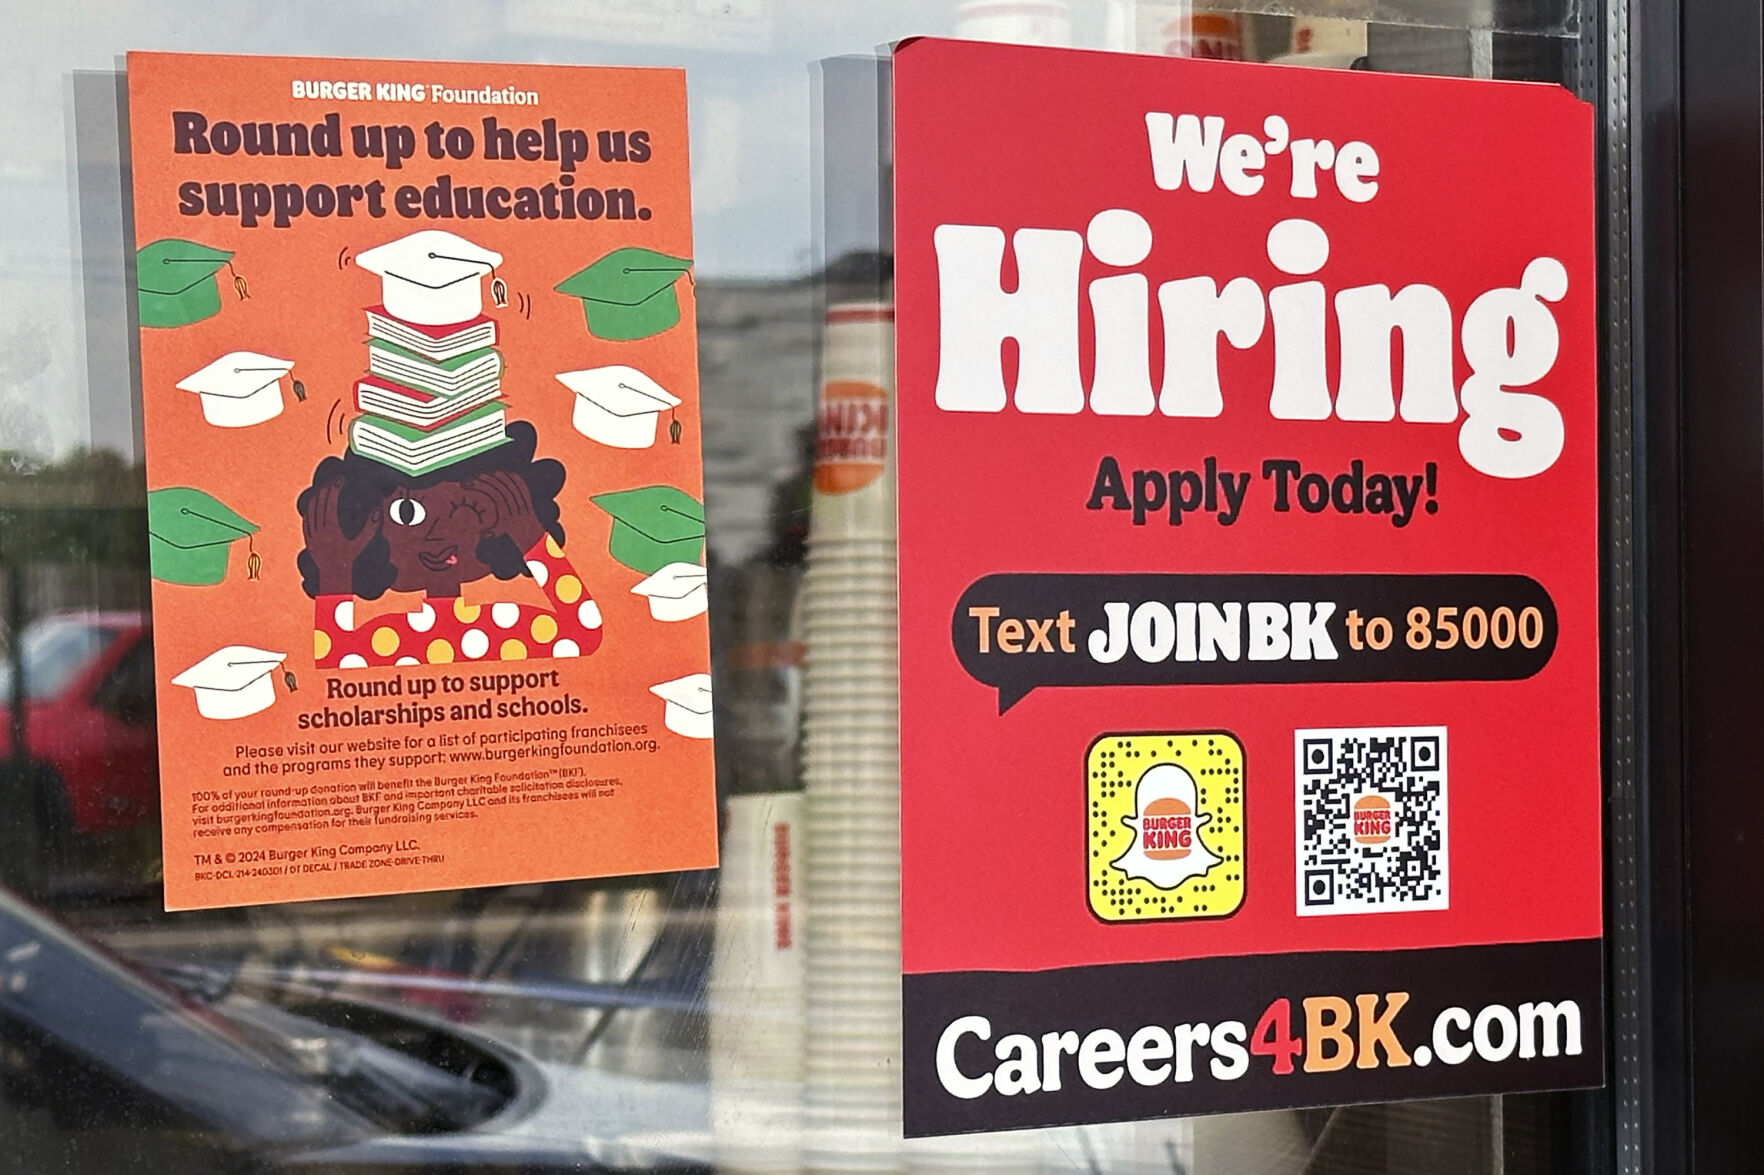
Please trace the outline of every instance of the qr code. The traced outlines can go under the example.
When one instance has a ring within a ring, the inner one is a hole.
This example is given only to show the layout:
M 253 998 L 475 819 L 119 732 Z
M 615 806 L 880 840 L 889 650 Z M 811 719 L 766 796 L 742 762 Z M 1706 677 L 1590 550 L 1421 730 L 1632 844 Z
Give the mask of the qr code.
M 1295 730 L 1295 814 L 1297 914 L 1316 915 L 1447 909 L 1449 904 L 1446 727 L 1430 726 Z

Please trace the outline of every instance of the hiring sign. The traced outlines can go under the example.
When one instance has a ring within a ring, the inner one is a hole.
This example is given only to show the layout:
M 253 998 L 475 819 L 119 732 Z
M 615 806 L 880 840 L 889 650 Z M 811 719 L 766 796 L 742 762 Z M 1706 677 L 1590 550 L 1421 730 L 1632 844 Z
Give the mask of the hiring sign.
M 918 40 L 895 55 L 905 1131 L 923 1135 L 1271 1107 L 1573 1087 L 1603 1080 L 1593 113 L 1559 88 Z

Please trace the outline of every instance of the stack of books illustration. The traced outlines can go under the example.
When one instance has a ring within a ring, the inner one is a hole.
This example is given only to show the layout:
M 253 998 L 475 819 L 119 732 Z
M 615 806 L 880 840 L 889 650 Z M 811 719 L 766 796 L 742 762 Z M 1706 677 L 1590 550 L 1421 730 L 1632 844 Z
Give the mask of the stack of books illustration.
M 470 457 L 507 441 L 501 385 L 503 364 L 496 321 L 482 312 L 482 279 L 501 263 L 502 257 L 451 233 L 428 229 L 364 252 L 355 264 L 382 276 L 382 304 L 367 309 L 368 374 L 355 385 L 358 415 L 350 425 L 350 447 L 360 454 L 416 477 Z

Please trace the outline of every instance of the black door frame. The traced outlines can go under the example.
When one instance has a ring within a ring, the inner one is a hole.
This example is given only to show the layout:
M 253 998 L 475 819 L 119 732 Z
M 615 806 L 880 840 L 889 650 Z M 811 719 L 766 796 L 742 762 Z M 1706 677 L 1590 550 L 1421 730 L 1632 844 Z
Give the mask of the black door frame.
M 1764 1170 L 1764 780 L 1764 22 L 1759 0 L 1629 0 L 1629 338 L 1608 341 L 1629 351 L 1634 395 L 1634 581 L 1636 596 L 1635 755 L 1642 781 L 1636 813 L 1641 884 L 1631 912 L 1640 930 L 1636 996 L 1637 1133 L 1625 1139 L 1619 1081 L 1616 1168 L 1717 1173 Z M 1624 1038 L 1624 1001 L 1618 992 L 1616 1036 Z

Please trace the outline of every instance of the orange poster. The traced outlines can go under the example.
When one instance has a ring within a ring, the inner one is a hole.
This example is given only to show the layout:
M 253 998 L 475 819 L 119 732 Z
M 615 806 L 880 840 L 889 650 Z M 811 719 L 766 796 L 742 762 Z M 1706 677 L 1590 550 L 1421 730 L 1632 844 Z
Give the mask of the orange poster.
M 680 70 L 134 54 L 127 66 L 161 765 L 166 907 L 180 909 L 712 867 L 716 843 L 685 86 Z

